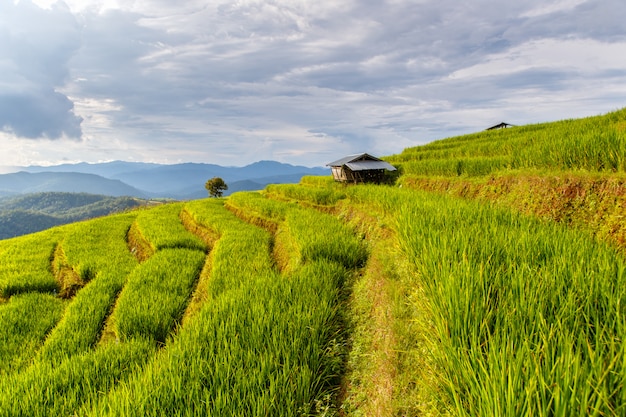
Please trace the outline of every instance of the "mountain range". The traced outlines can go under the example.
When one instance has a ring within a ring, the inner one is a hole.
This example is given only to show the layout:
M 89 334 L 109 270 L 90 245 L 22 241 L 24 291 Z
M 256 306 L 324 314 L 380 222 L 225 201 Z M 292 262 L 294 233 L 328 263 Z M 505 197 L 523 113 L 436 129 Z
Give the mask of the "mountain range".
M 169 165 L 135 162 L 115 161 L 95 164 L 85 163 L 50 166 L 33 166 L 12 168 L 15 172 L 7 174 L 0 174 L 0 196 L 5 196 L 43 192 L 81 192 L 112 196 L 129 196 L 143 198 L 168 198 L 183 200 L 202 198 L 209 196 L 204 186 L 207 180 L 214 177 L 222 177 L 228 186 L 225 195 L 238 191 L 263 189 L 269 183 L 297 183 L 304 175 L 330 175 L 330 170 L 325 168 L 297 166 L 273 161 L 261 161 L 242 167 L 226 167 L 212 164 L 196 163 L 185 163 Z

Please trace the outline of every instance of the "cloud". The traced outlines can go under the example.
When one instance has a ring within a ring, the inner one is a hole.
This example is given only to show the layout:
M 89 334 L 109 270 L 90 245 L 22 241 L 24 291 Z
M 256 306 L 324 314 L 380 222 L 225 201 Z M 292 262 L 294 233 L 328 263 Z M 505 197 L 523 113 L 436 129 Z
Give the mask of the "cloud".
M 20 137 L 32 139 L 41 138 L 57 139 L 63 137 L 80 138 L 81 134 L 80 124 L 83 119 L 73 114 L 73 104 L 65 95 L 52 91 L 35 91 L 33 95 L 22 94 L 13 96 L 0 94 L 0 123 L 4 131 L 11 132 Z
M 367 151 L 384 155 L 401 151 L 405 147 L 456 134 L 467 133 L 504 120 L 518 124 L 589 115 L 612 110 L 624 102 L 626 39 L 622 21 L 626 6 L 622 0 L 589 1 L 572 0 L 508 2 L 485 0 L 461 3 L 456 0 L 319 0 L 187 0 L 174 3 L 164 0 L 66 0 L 67 6 L 47 0 L 36 0 L 42 9 L 25 0 L 18 3 L 2 0 L 0 14 L 0 31 L 0 42 L 11 47 L 0 52 L 1 95 L 0 122 L 7 132 L 26 137 L 81 137 L 84 157 L 92 158 L 98 151 L 158 162 L 205 161 L 239 165 L 263 158 L 308 165 L 325 163 L 340 154 Z
M 79 28 L 69 9 L 60 4 L 48 10 L 43 10 L 28 1 L 15 2 L 3 0 L 0 3 L 0 72 L 0 129 L 18 136 L 31 139 L 44 137 L 54 139 L 65 137 L 74 138 L 81 138 L 81 118 L 74 113 L 72 101 L 60 91 L 69 77 L 69 61 L 80 45 Z

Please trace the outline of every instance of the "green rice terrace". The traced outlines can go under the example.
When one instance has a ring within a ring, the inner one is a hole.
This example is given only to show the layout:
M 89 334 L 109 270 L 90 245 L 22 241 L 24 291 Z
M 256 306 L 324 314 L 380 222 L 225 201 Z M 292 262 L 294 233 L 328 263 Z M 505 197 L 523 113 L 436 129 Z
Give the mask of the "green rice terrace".
M 62 226 L 0 242 L 0 416 L 626 416 L 626 109 L 600 116 L 495 130 L 441 140 L 383 158 L 399 169 L 386 185 L 343 185 L 329 177 L 305 177 L 300 184 L 271 185 L 261 192 L 238 192 L 229 197 L 170 203 Z

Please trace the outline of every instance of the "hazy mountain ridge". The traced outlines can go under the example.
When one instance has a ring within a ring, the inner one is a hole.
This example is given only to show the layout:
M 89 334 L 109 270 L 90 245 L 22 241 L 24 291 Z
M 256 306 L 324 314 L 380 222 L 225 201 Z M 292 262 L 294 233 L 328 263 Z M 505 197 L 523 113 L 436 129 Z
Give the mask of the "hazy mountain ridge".
M 83 163 L 69 164 L 48 167 L 34 166 L 13 168 L 20 171 L 0 175 L 0 239 L 12 237 L 34 232 L 58 225 L 104 215 L 123 210 L 142 204 L 133 199 L 168 198 L 182 200 L 200 199 L 209 196 L 204 186 L 207 180 L 216 176 L 223 178 L 229 187 L 225 195 L 240 191 L 262 190 L 269 183 L 298 183 L 304 175 L 329 175 L 329 170 L 322 168 L 311 168 L 280 163 L 273 161 L 262 161 L 243 167 L 224 167 L 212 164 L 190 163 L 167 165 L 118 161 L 94 164 Z
M 48 191 L 71 192 L 86 192 L 97 194 L 120 196 L 124 195 L 145 198 L 161 198 L 190 199 L 201 198 L 207 195 L 204 185 L 207 180 L 216 176 L 223 178 L 230 187 L 225 196 L 235 191 L 258 190 L 270 183 L 297 183 L 304 175 L 330 175 L 329 170 L 321 167 L 312 168 L 281 163 L 274 161 L 261 161 L 242 167 L 226 167 L 212 164 L 196 163 L 186 163 L 167 165 L 133 162 L 115 161 L 105 163 L 91 164 L 87 163 L 69 164 L 48 167 L 34 166 L 19 168 L 20 172 L 0 175 L 0 195 L 9 195 Z
M 0 192 L 5 195 L 10 194 L 25 194 L 43 192 L 64 192 L 81 193 L 81 192 L 119 197 L 122 196 L 147 197 L 145 193 L 119 180 L 106 178 L 98 175 L 73 172 L 43 172 L 33 173 L 21 171 L 21 172 L 0 175 Z

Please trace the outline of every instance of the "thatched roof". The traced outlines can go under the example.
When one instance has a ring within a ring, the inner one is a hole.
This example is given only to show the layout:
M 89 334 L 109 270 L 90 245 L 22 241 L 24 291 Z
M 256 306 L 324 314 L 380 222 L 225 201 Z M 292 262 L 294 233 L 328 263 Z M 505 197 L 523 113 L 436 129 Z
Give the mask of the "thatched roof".
M 505 128 L 512 126 L 514 126 L 514 125 L 504 122 L 502 122 L 498 124 L 490 127 L 485 130 L 491 130 Z
M 326 166 L 333 167 L 341 167 L 346 166 L 352 171 L 376 170 L 380 170 L 382 169 L 390 171 L 395 171 L 396 169 L 394 166 L 380 159 L 366 153 L 362 153 L 360 154 L 350 155 L 333 162 L 326 164 Z

